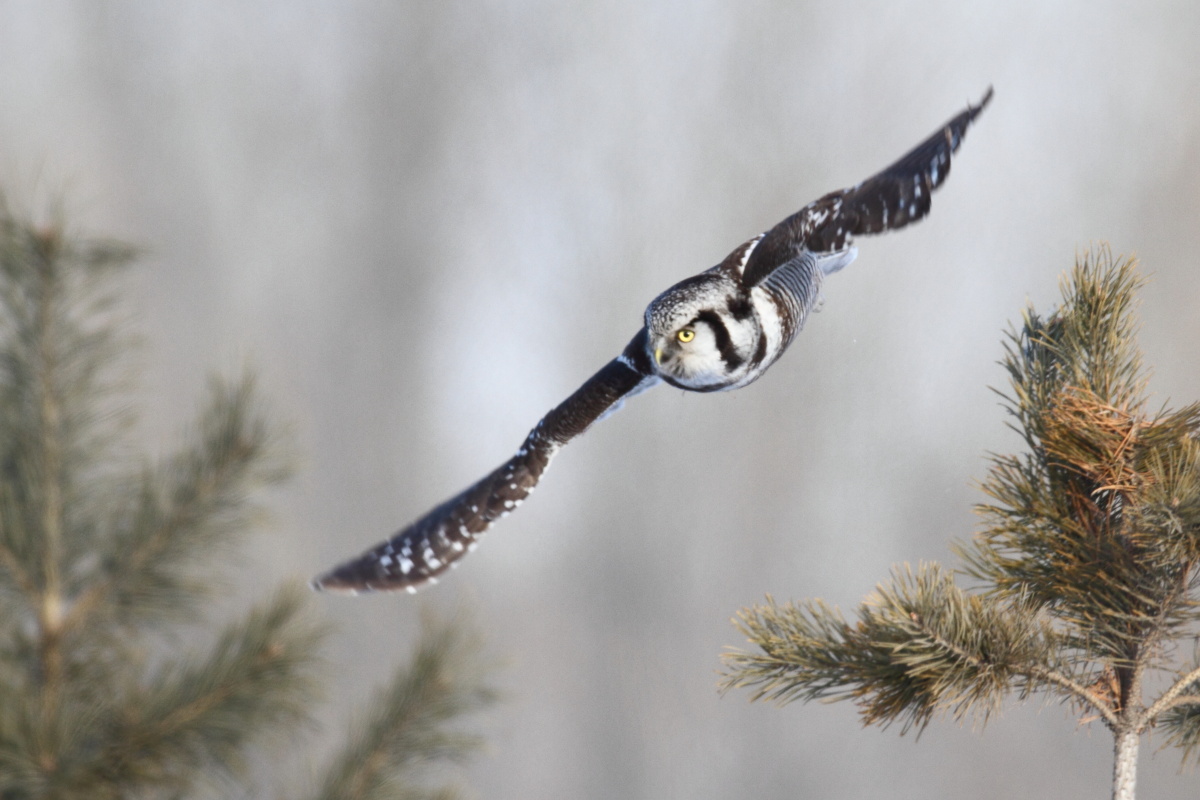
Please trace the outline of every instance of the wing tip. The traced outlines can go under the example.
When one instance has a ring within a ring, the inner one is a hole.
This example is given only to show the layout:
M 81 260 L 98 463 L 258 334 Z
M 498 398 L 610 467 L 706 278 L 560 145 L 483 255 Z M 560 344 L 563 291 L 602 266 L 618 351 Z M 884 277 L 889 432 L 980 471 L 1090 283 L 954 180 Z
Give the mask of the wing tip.
M 313 591 L 348 596 L 373 593 L 384 593 L 403 592 L 414 593 L 422 586 L 437 583 L 437 576 L 426 573 L 414 576 L 401 576 L 380 571 L 375 559 L 368 553 L 358 558 L 339 565 L 328 571 L 317 576 L 310 581 L 310 587 Z
M 311 580 L 309 586 L 312 591 L 330 594 L 335 594 L 347 596 L 355 596 L 363 592 L 358 588 L 353 586 L 345 586 L 327 582 L 322 577 Z
M 343 574 L 340 567 L 317 576 L 310 581 L 310 588 L 314 591 L 318 592 L 351 596 L 357 595 L 368 589 L 361 581 L 351 580 Z
M 973 105 L 968 101 L 968 109 L 970 116 L 971 121 L 982 112 L 991 101 L 994 93 L 994 89 L 993 85 L 989 84 L 983 96 L 977 105 Z
M 310 588 L 316 592 L 345 596 L 354 596 L 377 593 L 401 593 L 415 594 L 421 587 L 438 583 L 437 577 L 429 576 L 418 582 L 395 580 L 384 580 L 378 581 L 355 578 L 339 574 L 339 569 L 319 576 L 310 581 Z

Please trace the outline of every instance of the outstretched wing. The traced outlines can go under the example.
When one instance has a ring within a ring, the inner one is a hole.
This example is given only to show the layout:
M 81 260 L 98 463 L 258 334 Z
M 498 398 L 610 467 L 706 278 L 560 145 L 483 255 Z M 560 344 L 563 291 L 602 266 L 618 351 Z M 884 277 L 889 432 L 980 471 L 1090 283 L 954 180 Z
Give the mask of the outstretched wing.
M 769 231 L 753 252 L 743 272 L 743 282 L 748 286 L 755 286 L 778 268 L 793 260 L 804 250 L 819 253 L 840 251 L 850 246 L 854 235 L 878 233 L 901 228 L 929 213 L 931 193 L 944 182 L 950 171 L 951 157 L 961 144 L 967 128 L 989 102 L 993 93 L 990 87 L 977 106 L 970 105 L 927 139 L 886 169 L 853 187 L 829 193 L 784 220 Z
M 623 400 L 657 383 L 646 353 L 646 332 L 643 328 L 620 356 L 607 364 L 561 404 L 548 413 L 529 434 L 516 454 L 499 468 L 457 496 L 445 502 L 376 547 L 314 579 L 313 589 L 351 593 L 405 590 L 412 592 L 435 579 L 476 546 L 478 540 L 494 521 L 513 511 L 533 490 L 556 452 L 596 421 L 620 407 Z

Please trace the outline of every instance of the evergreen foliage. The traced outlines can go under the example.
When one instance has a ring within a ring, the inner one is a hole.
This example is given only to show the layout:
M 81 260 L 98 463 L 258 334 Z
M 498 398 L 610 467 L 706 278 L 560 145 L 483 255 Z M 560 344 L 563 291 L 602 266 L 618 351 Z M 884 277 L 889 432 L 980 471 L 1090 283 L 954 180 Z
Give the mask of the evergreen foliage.
M 370 713 L 344 750 L 327 769 L 324 784 L 316 797 L 320 800 L 383 800 L 387 798 L 450 798 L 458 795 L 446 788 L 434 789 L 413 788 L 412 772 L 427 764 L 443 760 L 462 761 L 483 743 L 475 736 L 447 727 L 448 722 L 486 706 L 495 699 L 495 693 L 483 683 L 479 665 L 468 657 L 477 644 L 462 624 L 437 625 L 427 620 L 425 634 L 408 670 L 398 673 L 391 684 L 380 691 L 369 705 Z
M 221 588 L 221 561 L 252 528 L 256 492 L 289 474 L 281 447 L 249 377 L 233 382 L 213 380 L 199 417 L 174 454 L 155 461 L 130 455 L 121 355 L 128 347 L 114 278 L 136 253 L 120 244 L 68 235 L 60 221 L 42 227 L 18 218 L 0 200 L 0 799 L 149 797 L 249 794 L 250 774 L 265 762 L 264 745 L 294 744 L 309 724 L 320 685 L 321 645 L 325 631 L 299 584 L 285 585 L 240 617 L 217 625 L 203 612 Z M 479 742 L 456 731 L 457 719 L 491 701 L 465 620 L 427 624 L 412 665 L 398 671 L 391 690 L 374 699 L 372 719 L 312 785 L 325 785 L 319 796 L 375 799 L 449 796 L 449 790 L 422 790 L 421 769 L 439 759 L 464 757 Z
M 1062 286 L 1063 304 L 1046 318 L 1027 309 L 1020 329 L 1009 333 L 1004 360 L 1011 389 L 1001 395 L 1026 448 L 1022 454 L 994 456 L 983 489 L 989 500 L 978 507 L 984 525 L 973 541 L 959 547 L 974 588 L 964 589 L 936 563 L 901 568 L 860 605 L 854 622 L 819 601 L 779 604 L 772 599 L 741 612 L 736 623 L 757 650 L 727 652 L 724 688 L 748 687 L 754 699 L 853 699 L 864 722 L 921 729 L 938 713 L 985 722 L 1009 694 L 1047 693 L 1072 703 L 1089 721 L 1100 720 L 1115 737 L 1114 797 L 1132 797 L 1138 739 L 1152 724 L 1191 761 L 1200 753 L 1200 653 L 1181 651 L 1180 643 L 1200 633 L 1200 403 L 1173 410 L 1150 408 L 1132 308 L 1141 282 L 1134 263 L 1101 249 L 1083 256 Z M 1151 685 L 1167 687 L 1149 698 Z

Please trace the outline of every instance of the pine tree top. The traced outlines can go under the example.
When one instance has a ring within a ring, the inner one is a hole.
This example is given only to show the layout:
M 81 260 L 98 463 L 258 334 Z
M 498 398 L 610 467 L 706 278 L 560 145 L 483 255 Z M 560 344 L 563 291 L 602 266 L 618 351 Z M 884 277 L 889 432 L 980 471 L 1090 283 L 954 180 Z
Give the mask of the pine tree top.
M 954 575 L 935 564 L 900 568 L 858 607 L 855 622 L 817 600 L 779 605 L 772 599 L 741 612 L 737 624 L 757 650 L 727 653 L 724 688 L 749 687 L 753 697 L 779 700 L 841 698 L 855 701 L 865 722 L 921 729 L 938 713 L 983 721 L 1000 709 L 1006 696 L 1044 692 L 1065 698 L 1118 736 L 1137 736 L 1156 723 L 1188 758 L 1200 751 L 1200 658 L 1178 646 L 1200 630 L 1200 403 L 1173 410 L 1151 406 L 1141 354 L 1136 345 L 1135 299 L 1142 282 L 1134 262 L 1099 248 L 1082 256 L 1061 285 L 1062 303 L 1045 317 L 1027 308 L 1021 326 L 1008 334 L 1003 361 L 1010 383 L 1003 395 L 1011 424 L 1026 445 L 1022 453 L 994 456 L 982 487 L 989 500 L 977 507 L 984 525 L 971 542 L 958 545 L 972 589 L 959 587 Z M 1168 689 L 1152 699 L 1143 697 L 1150 673 L 1165 677 Z
M 130 340 L 112 279 L 134 256 L 133 248 L 69 234 L 61 222 L 39 227 L 12 214 L 0 199 L 0 798 L 119 798 L 124 797 L 255 796 L 247 784 L 250 763 L 265 761 L 269 746 L 294 745 L 311 725 L 323 661 L 319 648 L 326 629 L 298 581 L 276 588 L 265 600 L 229 621 L 213 620 L 210 610 L 235 547 L 255 529 L 258 490 L 289 473 L 273 418 L 256 394 L 253 378 L 209 381 L 208 398 L 172 453 L 161 458 L 135 456 L 123 364 Z M 465 757 L 479 742 L 458 727 L 457 719 L 491 702 L 468 625 L 460 619 L 427 624 L 411 665 L 397 670 L 391 687 L 374 698 L 373 713 L 311 784 L 288 795 L 371 800 L 452 796 L 449 789 L 424 788 L 430 763 Z

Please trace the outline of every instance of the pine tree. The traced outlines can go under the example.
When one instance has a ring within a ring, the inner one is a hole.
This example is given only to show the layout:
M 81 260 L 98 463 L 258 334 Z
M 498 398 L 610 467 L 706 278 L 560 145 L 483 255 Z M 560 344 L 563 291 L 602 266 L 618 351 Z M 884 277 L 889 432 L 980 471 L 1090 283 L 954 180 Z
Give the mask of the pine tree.
M 213 382 L 197 421 L 175 454 L 157 461 L 133 456 L 122 361 L 130 345 L 114 279 L 136 254 L 115 242 L 68 235 L 60 220 L 42 227 L 14 216 L 0 199 L 0 799 L 174 797 L 248 794 L 249 767 L 266 746 L 293 743 L 307 729 L 320 684 L 321 644 L 326 629 L 298 583 L 287 584 L 237 619 L 218 624 L 204 612 L 219 588 L 222 563 L 252 527 L 257 489 L 284 479 L 288 472 L 281 445 L 249 379 Z M 449 788 L 423 788 L 422 771 L 441 758 L 463 759 L 479 742 L 459 731 L 456 720 L 491 701 L 468 625 L 460 620 L 427 624 L 413 661 L 371 705 L 375 712 L 325 770 L 320 784 L 292 795 L 369 800 L 451 796 Z
M 1200 652 L 1182 645 L 1200 632 L 1200 403 L 1175 411 L 1150 407 L 1132 310 L 1140 282 L 1134 262 L 1100 249 L 1081 258 L 1062 286 L 1063 304 L 1046 318 L 1028 308 L 1020 328 L 1009 333 L 1004 360 L 1011 390 L 1001 395 L 1026 448 L 1020 455 L 994 456 L 983 489 L 989 501 L 977 507 L 984 524 L 972 541 L 958 546 L 971 587 L 965 589 L 939 564 L 900 567 L 859 606 L 854 622 L 819 600 L 781 604 L 772 600 L 740 612 L 737 624 L 757 650 L 727 652 L 723 688 L 748 687 L 754 699 L 852 699 L 865 723 L 921 730 L 938 714 L 983 721 L 999 710 L 1006 696 L 1044 693 L 1069 701 L 1089 721 L 1099 721 L 1114 735 L 1114 799 L 1133 800 L 1140 736 L 1156 725 L 1190 762 L 1200 757 Z

